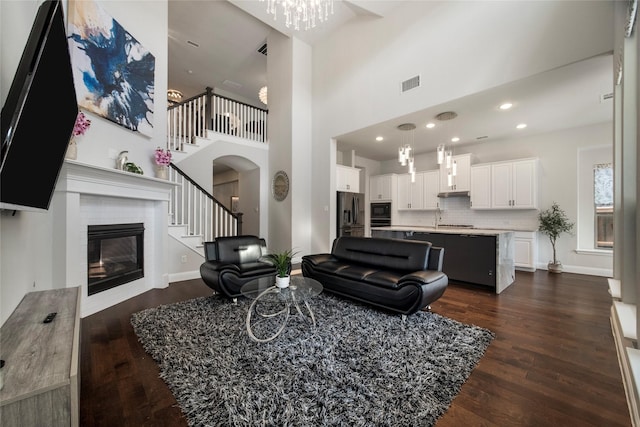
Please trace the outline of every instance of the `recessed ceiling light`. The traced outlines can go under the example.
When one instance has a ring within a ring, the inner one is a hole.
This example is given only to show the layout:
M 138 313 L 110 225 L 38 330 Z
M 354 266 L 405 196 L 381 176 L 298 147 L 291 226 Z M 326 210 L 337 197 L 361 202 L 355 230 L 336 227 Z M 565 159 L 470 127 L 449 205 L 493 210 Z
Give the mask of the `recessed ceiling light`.
M 502 104 L 501 104 L 499 108 L 502 110 L 506 110 L 510 109 L 513 105 L 512 103 L 507 102 Z
M 457 142 L 461 139 L 458 137 L 454 137 L 450 140 L 453 142 Z
M 430 129 L 435 127 L 435 124 L 433 123 L 429 123 L 425 126 Z
M 519 124 L 515 127 L 518 129 L 523 129 L 527 127 L 527 124 L 523 123 Z
M 376 139 L 376 141 L 383 141 L 384 138 L 381 136 L 377 136 Z

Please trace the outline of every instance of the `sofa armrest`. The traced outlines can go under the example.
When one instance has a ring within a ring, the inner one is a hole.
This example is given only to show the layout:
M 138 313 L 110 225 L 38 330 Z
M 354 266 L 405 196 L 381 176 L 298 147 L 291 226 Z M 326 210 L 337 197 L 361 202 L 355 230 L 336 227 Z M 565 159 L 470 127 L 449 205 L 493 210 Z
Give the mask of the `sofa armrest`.
M 321 263 L 330 261 L 334 261 L 338 260 L 331 254 L 327 253 L 321 253 L 319 254 L 306 255 L 301 258 L 303 262 L 307 262 L 315 266 Z
M 206 268 L 216 271 L 229 270 L 240 272 L 239 268 L 236 264 L 225 262 L 213 260 L 209 261 L 206 261 L 202 264 L 206 264 Z
M 442 247 L 431 246 L 429 253 L 428 263 L 427 264 L 427 270 L 439 271 L 440 272 L 442 271 L 443 263 L 444 252 L 444 248 Z
M 424 284 L 429 284 L 436 281 L 440 280 L 444 276 L 443 272 L 435 270 L 420 270 L 407 274 L 403 276 L 397 281 L 400 286 L 406 282 L 410 282 L 414 283 L 416 282 Z

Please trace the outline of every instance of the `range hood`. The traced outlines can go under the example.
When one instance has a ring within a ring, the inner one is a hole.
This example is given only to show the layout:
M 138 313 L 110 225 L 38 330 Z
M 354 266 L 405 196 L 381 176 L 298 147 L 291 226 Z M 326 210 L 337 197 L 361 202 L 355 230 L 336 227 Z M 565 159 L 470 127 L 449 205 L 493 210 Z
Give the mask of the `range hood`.
M 444 192 L 438 193 L 437 197 L 439 198 L 458 197 L 470 197 L 470 191 L 452 191 L 448 192 Z

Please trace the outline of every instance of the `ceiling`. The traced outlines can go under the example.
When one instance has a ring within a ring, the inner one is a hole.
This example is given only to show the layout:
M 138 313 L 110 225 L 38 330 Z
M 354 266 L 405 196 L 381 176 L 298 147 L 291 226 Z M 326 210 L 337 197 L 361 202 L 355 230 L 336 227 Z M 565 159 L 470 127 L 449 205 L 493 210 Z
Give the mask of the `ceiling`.
M 454 147 L 508 139 L 613 120 L 613 100 L 602 100 L 603 95 L 613 92 L 612 55 L 607 55 L 579 62 L 480 93 L 456 100 L 343 135 L 336 135 L 338 151 L 355 151 L 356 155 L 378 161 L 396 158 L 398 147 L 403 141 L 403 134 L 396 126 L 405 123 L 415 123 L 417 127 L 413 136 L 413 147 L 416 154 L 434 151 L 440 142 Z M 207 86 L 223 90 L 253 105 L 261 105 L 257 95 L 260 88 L 267 84 L 266 69 L 266 56 L 257 50 L 266 43 L 267 35 L 275 29 L 289 36 L 295 31 L 297 37 L 312 45 L 327 34 L 350 20 L 373 16 L 382 17 L 402 2 L 394 1 L 334 1 L 334 12 L 327 21 L 308 31 L 286 29 L 282 14 L 275 19 L 266 13 L 267 2 L 252 0 L 169 0 L 168 88 L 181 90 L 187 98 L 203 92 Z M 446 111 L 455 111 L 459 117 L 440 123 L 434 119 L 437 114 Z M 497 106 L 507 101 L 514 104 L 510 110 L 502 111 Z M 515 129 L 518 123 L 526 123 L 527 127 L 521 130 Z M 424 126 L 430 121 L 437 126 L 429 130 Z M 449 139 L 457 135 L 461 140 L 454 144 Z M 374 141 L 377 135 L 385 139 L 381 142 Z

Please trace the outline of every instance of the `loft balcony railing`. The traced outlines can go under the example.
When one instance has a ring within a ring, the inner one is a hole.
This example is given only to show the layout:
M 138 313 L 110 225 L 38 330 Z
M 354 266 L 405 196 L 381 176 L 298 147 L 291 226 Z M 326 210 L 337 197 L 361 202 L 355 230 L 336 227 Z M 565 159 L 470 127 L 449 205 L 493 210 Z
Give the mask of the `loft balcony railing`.
M 267 121 L 268 111 L 221 96 L 213 94 L 211 88 L 207 88 L 207 91 L 168 108 L 167 121 L 168 148 L 173 151 L 184 151 L 185 144 L 194 144 L 197 137 L 207 138 L 207 130 L 267 144 Z

